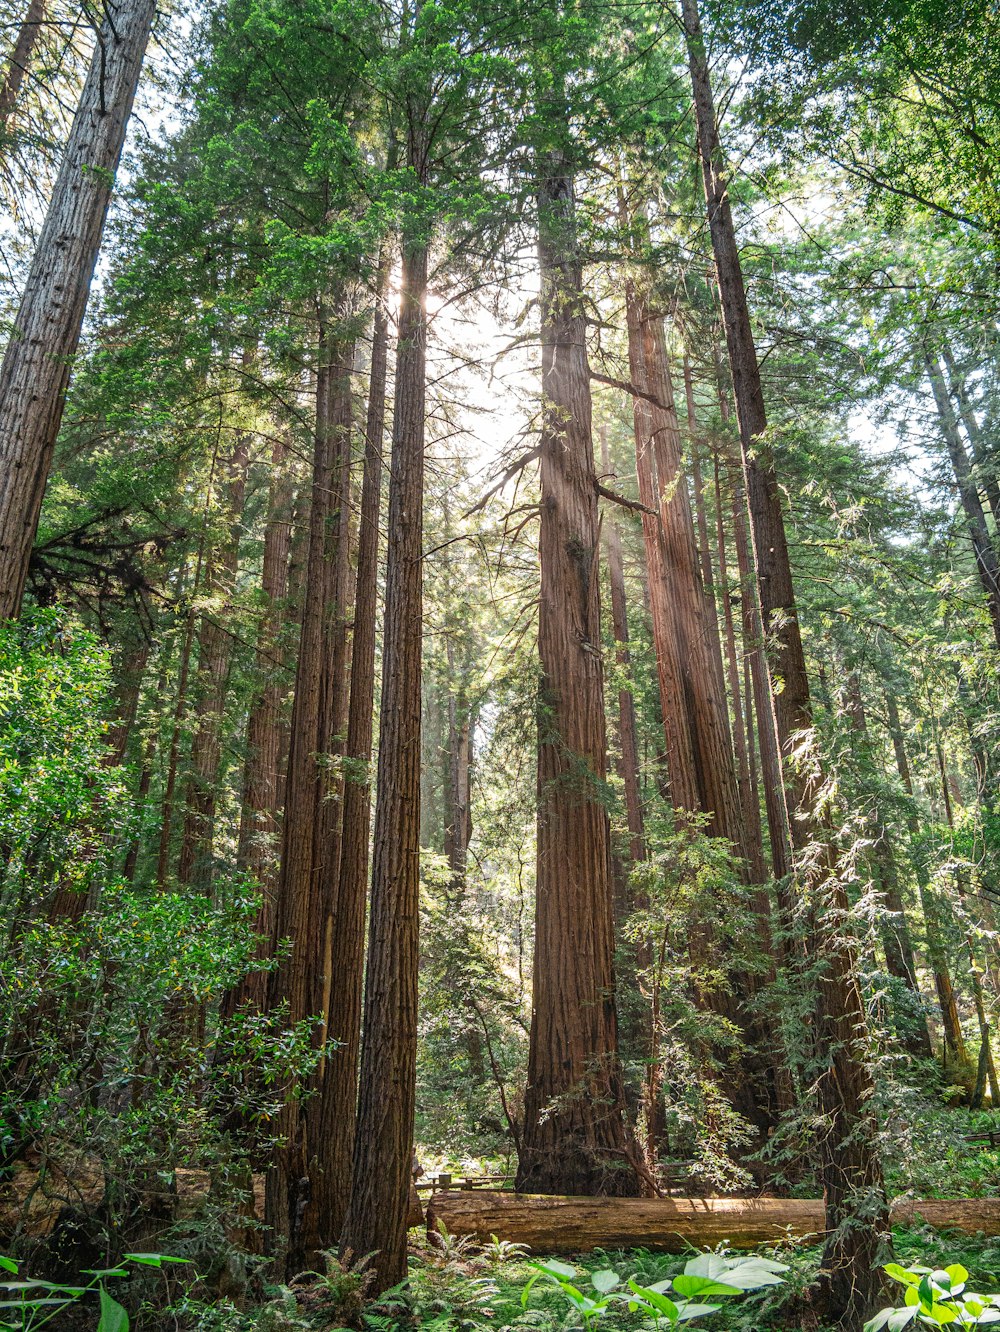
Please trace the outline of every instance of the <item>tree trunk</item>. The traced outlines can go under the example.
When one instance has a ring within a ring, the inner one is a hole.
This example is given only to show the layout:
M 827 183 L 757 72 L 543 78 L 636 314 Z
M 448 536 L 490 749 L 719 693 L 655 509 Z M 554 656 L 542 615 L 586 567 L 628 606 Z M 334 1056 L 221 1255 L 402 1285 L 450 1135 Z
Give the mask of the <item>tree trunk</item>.
M 867 822 L 866 834 L 871 843 L 874 877 L 880 889 L 889 918 L 882 921 L 881 931 L 887 969 L 911 993 L 917 1011 L 922 1012 L 923 1004 L 918 985 L 914 953 L 889 831 L 876 804 Z M 851 726 L 855 734 L 854 758 L 863 767 L 873 772 L 874 760 L 858 671 L 852 670 L 846 674 L 846 708 Z M 932 1058 L 932 1051 L 926 1019 L 913 1023 L 913 1014 L 908 1014 L 908 1029 L 904 1034 L 903 1045 L 916 1058 Z
M 320 312 L 316 377 L 316 414 L 305 593 L 302 610 L 285 793 L 281 863 L 277 899 L 276 938 L 290 940 L 290 953 L 269 979 L 268 1006 L 273 1010 L 285 1003 L 289 1025 L 321 1014 L 323 1001 L 322 968 L 317 953 L 322 940 L 325 921 L 315 872 L 317 839 L 321 825 L 322 766 L 317 755 L 323 688 L 324 623 L 328 588 L 327 535 L 332 486 L 333 443 L 330 416 L 330 384 L 337 353 L 327 326 L 328 312 Z M 277 1149 L 266 1181 L 265 1220 L 271 1229 L 272 1243 L 286 1244 L 286 1271 L 299 1271 L 304 1267 L 303 1224 L 309 1200 L 308 1160 L 304 1118 L 298 1099 L 285 1104 L 276 1127 L 285 1144 Z
M 626 308 L 631 376 L 638 393 L 633 397 L 640 498 L 651 493 L 650 460 L 655 463 L 654 503 L 660 519 L 644 523 L 650 567 L 650 593 L 662 582 L 654 603 L 654 643 L 658 661 L 672 797 L 676 812 L 707 815 L 707 833 L 730 841 L 746 883 L 753 854 L 748 844 L 732 745 L 715 608 L 704 588 L 692 513 L 681 465 L 681 444 L 662 320 L 653 314 L 634 280 L 626 280 Z M 765 1062 L 758 1058 L 771 1037 L 748 1018 L 744 1004 L 755 988 L 753 978 L 734 974 L 732 989 L 717 987 L 703 996 L 706 1004 L 743 1030 L 748 1044 L 747 1055 L 726 1075 L 725 1088 L 739 1112 L 764 1132 L 773 1122 L 772 1071 L 783 1062 L 771 1049 Z M 694 920 L 689 935 L 694 966 L 715 969 L 714 942 L 705 925 Z M 762 956 L 772 956 L 768 898 L 762 890 L 755 901 Z M 677 791 L 685 791 L 683 803 L 677 800 Z
M 403 245 L 389 500 L 379 744 L 373 848 L 372 890 L 358 1112 L 350 1198 L 341 1238 L 341 1249 L 360 1255 L 374 1252 L 375 1289 L 382 1290 L 406 1276 L 406 1226 L 412 1163 L 415 1098 L 418 991 L 422 623 L 422 526 L 425 425 L 428 241 L 404 235 Z M 427 168 L 424 130 L 411 110 L 406 162 L 424 186 Z
M 608 564 L 612 624 L 618 666 L 623 673 L 623 681 L 618 693 L 618 710 L 620 757 L 620 772 L 625 794 L 626 817 L 630 840 L 629 855 L 633 865 L 645 859 L 644 820 L 639 781 L 639 765 L 635 703 L 632 691 L 628 686 L 630 675 L 629 633 L 623 560 L 620 530 L 617 521 L 613 520 L 606 526 L 605 545 Z M 607 443 L 606 428 L 601 427 L 602 467 L 607 473 L 610 465 Z
M 20 26 L 3 84 L 0 88 L 0 147 L 7 136 L 10 119 L 18 98 L 28 68 L 32 53 L 38 41 L 45 18 L 46 0 L 29 0 L 27 12 Z
M 293 479 L 286 460 L 287 444 L 279 435 L 272 446 L 270 483 L 261 577 L 262 611 L 258 628 L 255 690 L 248 715 L 237 867 L 255 878 L 261 890 L 261 904 L 256 923 L 259 940 L 256 957 L 261 962 L 272 955 L 275 940 L 278 815 L 281 799 L 282 704 L 281 637 L 288 585 Z M 269 973 L 260 969 L 249 973 L 223 997 L 222 1016 L 227 1017 L 241 1008 L 260 1013 L 266 1008 Z
M 749 718 L 744 715 L 742 692 L 732 601 L 729 589 L 728 562 L 720 465 L 717 454 L 714 460 L 714 487 L 715 491 L 719 579 L 724 617 L 727 673 L 733 720 L 734 749 L 737 763 L 737 775 L 746 832 L 752 882 L 763 883 L 769 877 L 763 847 L 760 808 L 754 775 L 751 770 L 751 752 L 749 746 Z
M 606 743 L 601 651 L 598 511 L 581 262 L 576 238 L 574 184 L 564 152 L 555 147 L 537 158 L 538 244 L 541 286 L 542 387 L 539 648 L 542 675 L 539 698 L 536 917 L 532 1014 L 523 1134 L 519 1152 L 518 1187 L 549 1193 L 637 1193 L 638 1179 L 628 1153 L 614 992 L 612 892 L 608 817 L 604 802 Z M 552 116 L 566 116 L 557 96 L 544 103 Z
M 779 885 L 779 894 L 787 924 L 790 920 L 792 907 L 788 896 L 787 883 L 793 865 L 790 818 L 781 760 L 781 751 L 773 693 L 767 660 L 760 586 L 753 563 L 747 524 L 745 479 L 742 466 L 727 459 L 731 485 L 731 506 L 732 528 L 740 581 L 743 647 L 746 664 L 749 669 L 767 817 L 773 871 Z M 720 361 L 716 361 L 721 415 L 728 424 L 730 408 Z M 748 761 L 753 769 L 752 734 L 748 731 Z
M 991 454 L 978 421 L 963 377 L 957 367 L 951 349 L 945 343 L 941 348 L 942 358 L 947 368 L 949 386 L 959 408 L 959 413 L 972 449 L 973 458 L 979 474 L 978 479 L 986 496 L 997 530 L 1000 531 L 1000 483 L 997 472 L 997 461 Z
M 328 1017 L 327 1038 L 339 1046 L 328 1058 L 322 1087 L 320 1137 L 324 1171 L 317 1205 L 320 1231 L 331 1243 L 340 1235 L 349 1199 L 357 1110 L 357 1077 L 360 1046 L 371 799 L 371 764 L 383 443 L 388 350 L 388 317 L 385 305 L 388 260 L 385 256 L 380 265 L 374 317 L 359 531 L 349 707 L 342 814 L 343 823 L 337 915 L 330 966 L 334 981 Z
M 889 1236 L 888 1213 L 871 1100 L 873 1088 L 866 1047 L 866 1017 L 852 949 L 841 933 L 849 914 L 846 892 L 832 862 L 823 872 L 822 899 L 813 915 L 814 955 L 826 964 L 819 985 L 818 1029 L 820 1050 L 829 1063 L 819 1082 L 820 1105 L 827 1125 L 820 1134 L 821 1174 L 825 1195 L 828 1238 L 824 1253 L 824 1292 L 829 1314 L 845 1327 L 856 1328 L 870 1315 L 883 1287 L 880 1269 Z M 760 586 L 764 628 L 773 646 L 770 668 L 784 686 L 774 699 L 778 733 L 786 755 L 793 736 L 811 725 L 809 690 L 776 475 L 771 464 L 758 459 L 766 424 L 763 394 L 720 145 L 706 51 L 695 0 L 681 0 L 710 229 L 732 373 L 750 507 L 754 556 Z M 800 844 L 821 830 L 803 776 L 796 775 L 792 782 L 793 837 Z
M 111 194 L 156 7 L 156 0 L 107 0 L 91 63 L 0 372 L 0 620 L 19 615 L 34 540 L 74 355 L 77 348 Z
M 221 548 L 212 551 L 207 562 L 204 593 L 215 602 L 201 618 L 199 631 L 194 733 L 192 738 L 184 824 L 176 877 L 180 885 L 194 884 L 206 894 L 211 892 L 217 787 L 222 750 L 222 734 L 233 642 L 225 621 L 238 570 L 239 540 L 249 462 L 248 440 L 239 438 L 228 463 L 229 480 L 223 492 L 229 519 L 227 536 Z
M 196 614 L 193 607 L 187 613 L 181 646 L 176 700 L 173 712 L 164 788 L 161 805 L 161 822 L 157 857 L 155 883 L 161 888 L 166 886 L 170 869 L 171 857 L 170 852 L 183 720 L 188 703 L 188 684 L 196 621 Z M 196 595 L 200 580 L 201 556 L 200 551 L 192 589 L 192 596 Z
M 974 556 L 978 576 L 984 592 L 996 642 L 1000 648 L 1000 563 L 990 537 L 983 508 L 968 455 L 960 436 L 952 404 L 937 357 L 929 351 L 924 352 L 924 362 L 935 399 L 941 430 L 956 479 Z

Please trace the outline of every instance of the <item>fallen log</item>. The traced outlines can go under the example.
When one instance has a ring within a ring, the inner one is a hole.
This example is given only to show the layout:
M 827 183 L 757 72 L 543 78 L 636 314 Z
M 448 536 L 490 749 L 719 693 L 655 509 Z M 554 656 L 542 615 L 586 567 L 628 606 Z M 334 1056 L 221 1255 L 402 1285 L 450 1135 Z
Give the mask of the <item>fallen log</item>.
M 669 1252 L 715 1246 L 725 1241 L 736 1249 L 750 1249 L 782 1242 L 818 1242 L 825 1230 L 824 1204 L 819 1200 L 763 1198 L 684 1198 L 630 1199 L 528 1195 L 511 1193 L 453 1192 L 435 1194 L 427 1208 L 428 1232 L 436 1231 L 442 1222 L 449 1233 L 487 1241 L 492 1237 L 528 1245 L 533 1252 L 544 1254 L 584 1252 L 595 1248 L 622 1249 L 639 1247 Z M 892 1206 L 892 1224 L 925 1223 L 939 1230 L 955 1230 L 969 1234 L 1000 1235 L 1000 1199 L 903 1201 Z

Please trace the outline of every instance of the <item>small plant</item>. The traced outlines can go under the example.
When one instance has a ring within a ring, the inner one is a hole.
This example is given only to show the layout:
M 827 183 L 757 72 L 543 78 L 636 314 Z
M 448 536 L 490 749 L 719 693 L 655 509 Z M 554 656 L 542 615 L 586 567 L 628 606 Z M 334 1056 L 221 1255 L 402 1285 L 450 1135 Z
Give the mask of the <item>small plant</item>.
M 449 1232 L 443 1220 L 439 1219 L 434 1232 L 429 1232 L 428 1236 L 431 1246 L 442 1263 L 453 1263 L 469 1257 L 477 1248 L 474 1236 L 459 1236 Z
M 579 1277 L 576 1267 L 551 1258 L 548 1262 L 533 1262 L 529 1264 L 536 1272 L 529 1280 L 522 1291 L 521 1300 L 522 1307 L 526 1308 L 531 1291 L 538 1282 L 544 1280 L 552 1283 L 559 1289 L 584 1328 L 591 1330 L 619 1297 L 614 1294 L 621 1282 L 616 1272 L 609 1269 L 590 1273 L 588 1279 L 593 1293 L 587 1293 L 574 1283 Z
M 50 1322 L 70 1305 L 78 1303 L 93 1293 L 99 1300 L 99 1317 L 96 1332 L 129 1332 L 129 1316 L 125 1308 L 110 1295 L 105 1286 L 105 1281 L 129 1276 L 127 1268 L 121 1265 L 105 1269 L 84 1269 L 80 1275 L 91 1278 L 85 1285 L 69 1285 L 37 1279 L 19 1279 L 19 1263 L 0 1254 L 0 1269 L 18 1279 L 0 1282 L 0 1289 L 11 1297 L 0 1301 L 0 1328 L 5 1332 L 32 1332 Z M 187 1259 L 148 1253 L 125 1254 L 121 1264 L 131 1263 L 143 1267 L 162 1268 L 164 1264 L 187 1263 Z
M 977 1327 L 1000 1322 L 1000 1294 L 979 1294 L 967 1290 L 968 1271 L 961 1264 L 953 1264 L 943 1269 L 932 1269 L 921 1266 L 904 1267 L 894 1263 L 885 1266 L 885 1272 L 905 1287 L 903 1306 L 885 1308 L 865 1324 L 864 1332 L 880 1332 L 884 1328 L 891 1332 L 897 1332 L 915 1321 L 923 1326 L 938 1327 L 953 1324 L 958 1328 Z
M 631 1277 L 622 1290 L 623 1280 L 611 1269 L 589 1273 L 590 1292 L 577 1283 L 580 1275 L 574 1266 L 556 1260 L 530 1263 L 537 1273 L 526 1284 L 521 1297 L 522 1307 L 526 1307 L 531 1290 L 541 1280 L 548 1280 L 560 1290 L 580 1326 L 590 1332 L 616 1304 L 626 1303 L 629 1311 L 645 1313 L 653 1329 L 670 1328 L 716 1312 L 723 1306 L 717 1303 L 702 1303 L 705 1298 L 728 1297 L 782 1283 L 786 1265 L 760 1257 L 733 1258 L 717 1253 L 703 1253 L 688 1261 L 681 1274 L 645 1286 Z
M 482 1249 L 483 1256 L 493 1263 L 500 1264 L 526 1257 L 530 1251 L 530 1246 L 523 1243 L 499 1239 L 495 1234 L 491 1234 L 489 1242 Z

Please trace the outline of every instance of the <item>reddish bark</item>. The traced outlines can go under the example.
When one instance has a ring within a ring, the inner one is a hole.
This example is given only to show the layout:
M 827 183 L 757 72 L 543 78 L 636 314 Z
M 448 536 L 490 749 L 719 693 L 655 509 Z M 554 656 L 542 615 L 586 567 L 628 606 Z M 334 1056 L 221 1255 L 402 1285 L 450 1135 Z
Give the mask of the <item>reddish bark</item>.
M 608 818 L 604 800 L 606 745 L 599 598 L 599 524 L 581 264 L 576 237 L 573 180 L 562 153 L 554 149 L 539 157 L 537 183 L 541 293 L 542 382 L 539 648 L 542 676 L 539 699 L 536 918 L 532 1016 L 524 1122 L 517 1176 L 519 1190 L 552 1193 L 637 1193 L 639 1180 L 628 1158 L 614 993 L 612 893 Z
M 820 1135 L 821 1173 L 825 1194 L 828 1237 L 824 1254 L 824 1293 L 830 1316 L 846 1327 L 856 1327 L 872 1312 L 882 1288 L 880 1266 L 889 1239 L 888 1210 L 873 1117 L 871 1072 L 867 1062 L 866 1020 L 853 951 L 842 930 L 850 913 L 846 893 L 831 853 L 816 886 L 821 902 L 813 915 L 813 950 L 826 965 L 818 983 L 818 1047 L 828 1063 L 817 1087 L 826 1130 Z M 771 673 L 784 685 L 774 699 L 779 738 L 786 755 L 796 735 L 811 725 L 809 686 L 800 633 L 777 478 L 762 446 L 767 424 L 759 366 L 754 343 L 717 123 L 706 52 L 696 0 L 681 0 L 708 216 L 731 368 L 749 500 L 754 556 L 760 588 L 764 630 L 768 634 Z M 824 832 L 813 805 L 815 794 L 800 771 L 791 775 L 792 837 L 799 846 Z
M 94 54 L 73 121 L 63 159 L 0 370 L 0 620 L 19 615 L 35 535 L 74 356 L 77 349 L 103 229 L 156 6 L 156 0 L 107 0 Z
M 385 584 L 385 609 L 370 921 L 357 1125 L 350 1197 L 340 1245 L 356 1254 L 374 1253 L 375 1287 L 381 1290 L 406 1276 L 406 1230 L 411 1176 L 415 1098 L 419 945 L 419 869 L 422 631 L 422 532 L 425 425 L 428 243 L 404 236 L 396 365 Z M 427 166 L 422 128 L 411 125 L 407 160 L 420 179 Z

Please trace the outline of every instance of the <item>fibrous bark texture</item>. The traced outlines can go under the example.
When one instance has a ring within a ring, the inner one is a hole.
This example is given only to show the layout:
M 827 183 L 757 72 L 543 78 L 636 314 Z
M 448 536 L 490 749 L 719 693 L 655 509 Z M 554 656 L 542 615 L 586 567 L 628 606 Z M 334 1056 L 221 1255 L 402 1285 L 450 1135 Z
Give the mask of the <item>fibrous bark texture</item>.
M 156 7 L 157 0 L 108 0 L 97 36 L 97 43 L 71 129 L 65 152 L 0 371 L 0 620 L 19 614 L 34 539 L 69 380 L 123 144 Z
M 540 157 L 537 184 L 542 325 L 542 385 L 539 649 L 541 672 L 539 707 L 536 919 L 532 1016 L 523 1136 L 519 1156 L 518 1187 L 541 1192 L 634 1194 L 639 1182 L 628 1159 L 618 1054 L 613 962 L 613 912 L 608 814 L 605 804 L 606 744 L 599 604 L 599 525 L 581 265 L 575 240 L 573 177 L 559 149 Z
M 356 1254 L 374 1253 L 375 1287 L 381 1290 L 406 1276 L 406 1225 L 411 1175 L 415 1098 L 419 944 L 419 871 L 422 631 L 422 518 L 425 428 L 427 241 L 404 238 L 396 366 L 385 585 L 385 607 L 376 808 L 373 842 L 372 888 L 358 1112 L 350 1199 L 340 1245 Z M 407 163 L 424 179 L 426 150 L 419 127 L 411 127 Z

